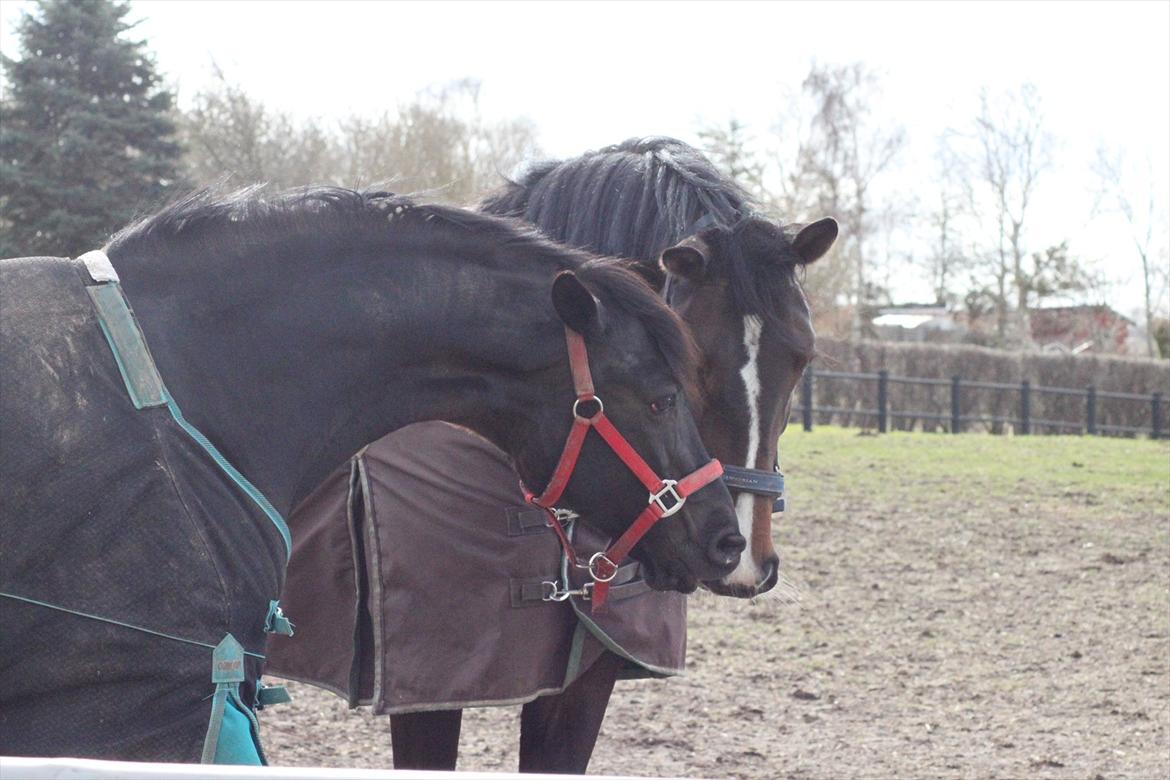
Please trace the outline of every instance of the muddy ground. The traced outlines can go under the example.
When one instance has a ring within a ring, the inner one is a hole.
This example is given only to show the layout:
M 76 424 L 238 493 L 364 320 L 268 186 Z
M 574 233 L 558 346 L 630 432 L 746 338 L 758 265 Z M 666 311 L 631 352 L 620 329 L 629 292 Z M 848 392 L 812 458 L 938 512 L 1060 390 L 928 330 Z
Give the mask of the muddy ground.
M 858 436 L 856 432 L 824 430 L 812 434 L 788 433 L 782 441 L 792 507 L 776 535 L 790 585 L 749 604 L 700 594 L 692 598 L 688 675 L 665 681 L 619 682 L 589 771 L 599 774 L 758 778 L 1170 778 L 1170 452 L 1165 443 L 922 435 Z M 392 767 L 388 719 L 347 707 L 330 693 L 293 685 L 296 702 L 263 712 L 265 746 L 275 764 Z M 472 710 L 465 715 L 460 768 L 515 771 L 519 707 Z

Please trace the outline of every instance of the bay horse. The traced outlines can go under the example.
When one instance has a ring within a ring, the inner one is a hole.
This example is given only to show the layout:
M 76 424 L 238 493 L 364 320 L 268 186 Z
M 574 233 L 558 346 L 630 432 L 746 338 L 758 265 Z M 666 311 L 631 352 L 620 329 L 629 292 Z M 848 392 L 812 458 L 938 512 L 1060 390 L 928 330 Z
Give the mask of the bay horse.
M 745 483 L 764 481 L 778 466 L 777 440 L 788 422 L 791 395 L 816 346 L 808 307 L 796 270 L 821 258 L 837 238 L 838 224 L 829 216 L 805 225 L 783 226 L 763 216 L 750 196 L 691 146 L 669 137 L 634 139 L 568 160 L 540 162 L 484 199 L 479 210 L 527 220 L 552 239 L 577 247 L 631 260 L 690 326 L 700 346 L 700 403 L 695 410 L 704 444 L 728 467 L 740 467 L 748 479 L 732 485 L 740 531 L 750 544 L 735 570 L 717 582 L 703 583 L 713 593 L 743 598 L 765 593 L 777 584 L 779 560 L 772 543 L 773 494 L 756 494 Z M 583 773 L 588 764 L 622 659 L 608 653 L 559 694 L 544 695 L 524 705 L 521 716 L 520 771 Z M 391 715 L 393 751 L 396 768 L 454 769 L 462 711 L 452 709 Z
M 30 258 L 0 261 L 0 525 L 5 543 L 0 571 L 0 754 L 263 763 L 252 708 L 266 699 L 258 678 L 266 632 L 288 631 L 277 604 L 290 544 L 282 518 L 338 465 L 367 442 L 420 420 L 446 419 L 476 432 L 510 455 L 525 484 L 539 491 L 555 474 L 563 505 L 610 534 L 621 534 L 647 505 L 646 472 L 680 478 L 678 512 L 653 525 L 631 553 L 661 573 L 654 587 L 688 589 L 734 570 L 743 545 L 731 500 L 704 448 L 688 408 L 692 345 L 674 313 L 621 264 L 553 243 L 513 221 L 383 194 L 317 187 L 276 196 L 196 194 L 123 231 L 104 249 L 78 259 Z M 604 430 L 614 451 L 588 432 L 571 475 L 561 469 L 565 439 L 582 424 Z

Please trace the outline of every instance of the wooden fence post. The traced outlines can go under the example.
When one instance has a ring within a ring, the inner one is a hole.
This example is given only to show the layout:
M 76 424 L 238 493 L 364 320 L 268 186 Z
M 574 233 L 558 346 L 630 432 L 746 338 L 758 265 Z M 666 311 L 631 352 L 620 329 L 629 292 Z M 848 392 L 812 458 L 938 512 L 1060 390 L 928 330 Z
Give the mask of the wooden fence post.
M 1030 382 L 1027 380 L 1022 380 L 1020 388 L 1020 428 L 1019 433 L 1022 435 L 1030 435 L 1030 419 L 1031 415 L 1030 402 Z
M 888 388 L 889 372 L 885 369 L 879 370 L 878 385 L 878 425 L 879 433 L 886 433 L 888 430 Z
M 954 375 L 952 379 L 951 390 L 951 433 L 956 434 L 962 432 L 961 409 L 961 379 L 959 375 Z
M 806 432 L 811 432 L 813 427 L 813 382 L 814 368 L 810 365 L 806 367 L 802 380 L 801 401 L 802 407 L 803 427 Z
M 1096 391 L 1094 386 L 1087 386 L 1086 391 L 1086 434 L 1093 435 L 1097 434 L 1096 417 Z
M 1162 414 L 1161 410 L 1162 398 L 1162 392 L 1155 392 L 1151 397 L 1152 406 L 1151 431 L 1151 438 L 1156 439 L 1161 438 L 1162 428 Z

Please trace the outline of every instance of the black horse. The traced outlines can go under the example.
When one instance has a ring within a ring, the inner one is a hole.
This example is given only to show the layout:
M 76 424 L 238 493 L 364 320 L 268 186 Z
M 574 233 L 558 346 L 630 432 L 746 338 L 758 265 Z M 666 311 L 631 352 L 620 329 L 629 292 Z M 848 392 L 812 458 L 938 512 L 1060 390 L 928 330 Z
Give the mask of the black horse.
M 805 225 L 783 226 L 763 217 L 750 196 L 691 146 L 670 138 L 635 139 L 569 160 L 541 162 L 482 201 L 480 210 L 525 219 L 556 240 L 593 251 L 631 259 L 690 326 L 700 344 L 700 403 L 696 411 L 703 442 L 723 463 L 769 473 L 777 463 L 777 441 L 787 423 L 791 393 L 814 352 L 814 336 L 808 307 L 796 271 L 826 254 L 839 232 L 832 217 Z M 521 717 L 521 770 L 585 772 L 622 659 L 608 653 L 561 694 L 544 696 L 525 705 Z M 747 598 L 770 590 L 777 582 L 779 561 L 772 544 L 773 497 L 733 488 L 741 533 L 750 540 L 749 551 L 730 575 L 705 587 L 721 594 Z M 396 768 L 454 768 L 461 717 L 459 709 L 391 715 Z
M 265 698 L 256 681 L 266 630 L 280 630 L 283 622 L 273 603 L 281 588 L 288 538 L 281 518 L 359 446 L 418 420 L 443 419 L 471 428 L 511 455 L 525 482 L 539 492 L 552 474 L 573 419 L 574 381 L 570 374 L 565 333 L 581 334 L 605 413 L 658 474 L 681 477 L 708 462 L 686 401 L 692 346 L 675 316 L 639 278 L 618 264 L 556 245 L 507 220 L 377 193 L 317 188 L 276 197 L 196 195 L 130 228 L 84 261 L 32 258 L 0 262 L 0 442 L 0 518 L 5 545 L 0 580 L 0 753 L 183 761 L 224 759 L 234 716 L 256 740 L 250 709 Z M 664 574 L 656 586 L 686 589 L 727 575 L 742 548 L 728 491 L 718 481 L 696 491 L 679 513 L 655 525 L 634 552 Z M 646 490 L 619 459 L 591 434 L 561 502 L 615 535 L 647 505 Z M 262 756 L 228 744 L 229 760 Z

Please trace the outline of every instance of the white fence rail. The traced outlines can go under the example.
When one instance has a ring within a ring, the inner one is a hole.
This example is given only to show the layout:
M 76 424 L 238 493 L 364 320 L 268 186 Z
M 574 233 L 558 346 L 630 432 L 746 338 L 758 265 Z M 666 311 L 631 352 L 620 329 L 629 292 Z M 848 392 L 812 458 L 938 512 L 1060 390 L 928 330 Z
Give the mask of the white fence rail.
M 571 780 L 584 776 L 477 772 L 449 772 L 340 768 L 288 767 L 262 767 L 126 762 L 68 758 L 34 758 L 0 757 L 0 777 L 4 780 L 313 780 Z M 607 780 L 645 780 L 631 777 L 611 777 Z M 589 780 L 606 780 L 604 776 L 590 776 Z

